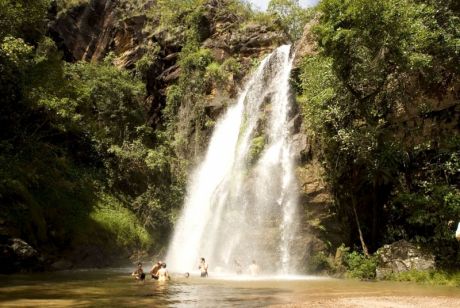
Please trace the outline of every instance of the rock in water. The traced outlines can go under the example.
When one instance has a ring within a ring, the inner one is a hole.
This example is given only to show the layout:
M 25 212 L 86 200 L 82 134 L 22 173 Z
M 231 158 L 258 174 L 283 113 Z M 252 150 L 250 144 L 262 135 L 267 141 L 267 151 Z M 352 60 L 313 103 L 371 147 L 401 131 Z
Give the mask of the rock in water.
M 415 245 L 403 240 L 401 240 L 389 245 L 385 245 L 376 252 L 379 260 L 379 265 L 376 271 L 377 278 L 380 279 L 391 274 L 396 274 L 412 270 L 427 270 L 434 269 L 435 265 L 435 260 L 434 255 L 423 251 Z

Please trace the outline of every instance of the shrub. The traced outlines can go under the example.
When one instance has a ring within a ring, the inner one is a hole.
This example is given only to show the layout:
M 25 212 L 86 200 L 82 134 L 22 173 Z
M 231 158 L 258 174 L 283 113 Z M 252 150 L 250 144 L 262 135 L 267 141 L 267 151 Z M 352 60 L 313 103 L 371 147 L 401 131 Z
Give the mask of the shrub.
M 360 253 L 355 251 L 351 252 L 352 253 L 345 252 L 343 258 L 344 263 L 347 269 L 346 277 L 347 276 L 351 278 L 368 279 L 374 279 L 376 275 L 377 261 L 376 257 L 367 257 Z
M 152 243 L 150 236 L 146 229 L 142 226 L 134 214 L 126 208 L 122 206 L 122 204 L 112 196 L 103 194 L 100 199 L 98 204 L 89 216 L 106 231 L 112 235 L 117 245 L 121 247 L 141 248 L 145 249 L 148 248 Z
M 332 273 L 334 270 L 334 266 L 331 261 L 329 257 L 323 252 L 320 252 L 310 257 L 307 264 L 307 271 L 310 273 L 316 273 L 325 272 Z

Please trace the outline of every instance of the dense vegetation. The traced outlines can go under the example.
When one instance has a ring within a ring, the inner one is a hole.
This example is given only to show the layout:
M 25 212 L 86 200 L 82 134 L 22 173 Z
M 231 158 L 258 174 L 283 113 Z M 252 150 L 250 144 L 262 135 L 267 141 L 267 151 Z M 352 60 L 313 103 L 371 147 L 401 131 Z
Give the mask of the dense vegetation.
M 303 60 L 300 77 L 301 95 L 299 99 L 306 120 L 319 148 L 327 179 L 334 196 L 337 214 L 344 219 L 343 224 L 351 228 L 349 245 L 356 245 L 367 256 L 383 245 L 403 238 L 418 243 L 436 253 L 438 265 L 458 267 L 460 260 L 460 249 L 454 237 L 455 223 L 460 215 L 460 162 L 459 158 L 460 140 L 457 127 L 449 127 L 448 123 L 454 121 L 456 113 L 450 112 L 459 102 L 448 98 L 449 91 L 458 86 L 459 76 L 459 51 L 460 7 L 456 1 L 439 1 L 397 0 L 381 1 L 359 0 L 353 1 L 323 0 L 318 7 L 319 20 L 313 30 L 318 47 L 318 53 Z M 430 129 L 423 129 L 423 121 L 430 121 Z M 444 97 L 446 106 L 435 106 Z M 444 111 L 444 119 L 438 115 Z
M 201 153 L 214 120 L 205 111 L 206 97 L 213 96 L 212 89 L 223 88 L 226 95 L 234 95 L 234 87 L 248 69 L 248 59 L 229 57 L 223 60 L 216 60 L 209 50 L 200 45 L 208 34 L 201 24 L 205 14 L 209 14 L 202 0 L 186 1 L 156 1 L 153 7 L 144 7 L 145 1 L 121 1 L 118 6 L 123 19 L 142 13 L 148 17 L 145 31 L 166 31 L 179 47 L 178 64 L 181 70 L 179 78 L 166 89 L 165 104 L 161 106 L 161 122 L 152 123 L 149 119 L 146 85 L 163 55 L 160 45 L 154 42 L 144 47 L 146 51 L 131 70 L 119 69 L 113 64 L 117 55 L 109 53 L 100 63 L 64 62 L 62 53 L 48 34 L 47 25 L 49 21 L 89 2 L 85 0 L 60 0 L 16 1 L 6 0 L 0 2 L 0 92 L 2 96 L 0 110 L 2 129 L 0 133 L 0 245 L 11 237 L 21 238 L 37 249 L 52 262 L 62 257 L 83 265 L 104 265 L 109 263 L 111 256 L 125 257 L 129 254 L 159 253 L 165 247 L 176 213 L 183 201 L 187 171 Z M 236 0 L 229 0 L 217 4 L 216 18 L 225 18 L 230 14 L 240 22 L 233 24 L 234 31 L 245 31 L 246 25 L 264 23 L 271 27 L 276 17 L 269 14 L 256 13 L 246 4 Z
M 182 200 L 184 181 L 177 173 L 173 175 L 174 158 L 165 147 L 156 146 L 156 136 L 148 125 L 144 106 L 145 86 L 134 73 L 116 68 L 111 62 L 113 55 L 108 55 L 103 63 L 65 63 L 52 40 L 45 35 L 48 10 L 51 1 L 1 1 L 0 66 L 1 74 L 0 91 L 2 95 L 1 111 L 0 199 L 2 222 L 2 235 L 14 235 L 50 254 L 77 248 L 91 252 L 102 251 L 109 255 L 114 251 L 129 252 L 163 246 L 171 226 L 171 209 L 178 208 Z
M 165 53 L 159 43 L 153 40 L 144 47 L 144 55 L 128 70 L 113 65 L 117 55 L 109 53 L 98 63 L 64 61 L 62 52 L 48 35 L 47 22 L 89 0 L 0 0 L 0 244 L 9 237 L 21 238 L 54 260 L 67 256 L 74 261 L 84 256 L 101 255 L 98 265 L 109 260 L 103 256 L 154 253 L 163 250 L 183 199 L 188 172 L 202 153 L 219 111 L 210 111 L 208 102 L 217 97 L 225 97 L 221 107 L 231 102 L 243 77 L 258 63 L 258 59 L 236 53 L 220 59 L 202 42 L 210 36 L 206 22 L 210 14 L 205 0 L 156 1 L 153 6 L 144 7 L 146 1 L 119 1 L 123 19 L 145 13 L 147 21 L 144 31 L 152 34 L 165 31 L 177 50 L 178 77 L 166 86 L 159 102 L 159 121 L 152 123 L 149 112 L 149 86 Z M 382 245 L 404 238 L 436 253 L 438 265 L 448 269 L 460 265 L 460 248 L 452 235 L 460 214 L 460 140 L 456 115 L 459 100 L 450 96 L 458 90 L 460 67 L 460 6 L 457 1 L 427 0 L 323 0 L 316 9 L 302 9 L 297 0 L 272 0 L 266 13 L 254 11 L 244 0 L 217 1 L 211 18 L 229 27 L 217 31 L 230 31 L 236 36 L 242 36 L 255 25 L 275 31 L 286 32 L 292 41 L 300 39 L 305 24 L 312 20 L 317 52 L 301 59 L 295 86 L 307 134 L 314 137 L 315 151 L 324 168 L 324 175 L 333 196 L 335 215 L 340 218 L 347 248 L 339 247 L 343 254 L 340 264 L 332 264 L 327 253 L 335 253 L 336 246 L 310 259 L 314 269 L 346 271 L 350 277 L 373 278 L 377 260 L 371 256 Z M 448 277 L 413 272 L 393 279 L 429 281 Z M 255 138 L 253 144 L 254 156 L 262 149 L 264 140 Z M 90 256 L 86 264 L 95 265 Z

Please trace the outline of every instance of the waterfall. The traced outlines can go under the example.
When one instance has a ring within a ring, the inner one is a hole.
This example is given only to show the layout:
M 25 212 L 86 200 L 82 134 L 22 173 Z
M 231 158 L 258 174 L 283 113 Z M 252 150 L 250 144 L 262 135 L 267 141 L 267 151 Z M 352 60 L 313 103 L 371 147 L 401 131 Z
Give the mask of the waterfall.
M 290 56 L 290 46 L 286 45 L 278 48 L 263 60 L 248 82 L 240 95 L 236 104 L 229 108 L 216 125 L 203 161 L 193 173 L 188 186 L 185 204 L 176 226 L 168 251 L 166 259 L 172 271 L 187 272 L 196 269 L 200 257 L 204 257 L 209 261 L 210 269 L 219 268 L 232 273 L 237 262 L 244 266 L 255 260 L 264 272 L 272 274 L 286 274 L 295 272 L 295 265 L 291 257 L 297 226 L 297 185 L 294 172 L 295 167 L 289 128 L 290 94 L 289 79 L 292 63 Z

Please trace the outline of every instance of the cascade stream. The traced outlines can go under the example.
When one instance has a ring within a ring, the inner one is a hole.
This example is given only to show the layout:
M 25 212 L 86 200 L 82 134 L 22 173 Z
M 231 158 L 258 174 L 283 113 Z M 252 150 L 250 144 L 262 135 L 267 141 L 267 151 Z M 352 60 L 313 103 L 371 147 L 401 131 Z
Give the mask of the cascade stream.
M 200 257 L 205 257 L 210 265 L 210 270 L 218 268 L 225 272 L 234 272 L 236 263 L 246 266 L 255 260 L 265 274 L 292 274 L 296 272 L 296 265 L 291 255 L 297 229 L 297 185 L 295 175 L 295 163 L 289 126 L 291 105 L 289 80 L 292 63 L 289 44 L 278 48 L 261 62 L 240 94 L 237 103 L 229 108 L 216 124 L 204 159 L 193 173 L 188 186 L 185 204 L 176 226 L 168 251 L 166 259 L 169 267 L 172 271 L 180 272 L 195 271 Z

